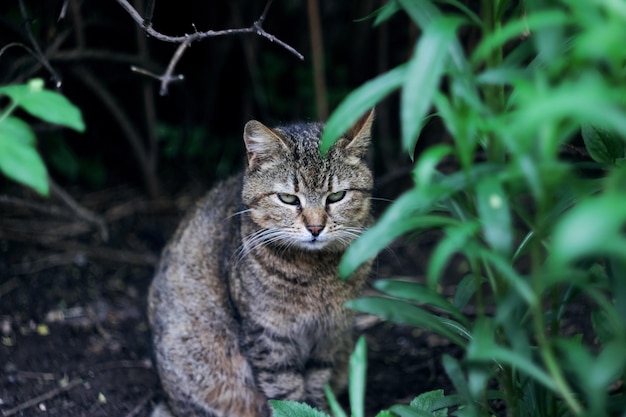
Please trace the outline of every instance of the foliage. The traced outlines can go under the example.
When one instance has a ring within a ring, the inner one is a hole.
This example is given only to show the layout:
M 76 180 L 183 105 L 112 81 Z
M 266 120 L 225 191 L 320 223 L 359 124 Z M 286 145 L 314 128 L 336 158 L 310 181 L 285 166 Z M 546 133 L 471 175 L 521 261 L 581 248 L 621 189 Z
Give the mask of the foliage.
M 399 236 L 438 229 L 443 237 L 431 255 L 424 284 L 399 280 L 384 280 L 375 284 L 384 295 L 350 301 L 350 308 L 435 331 L 466 350 L 462 361 L 444 355 L 442 363 L 457 393 L 444 397 L 456 416 L 487 416 L 504 413 L 508 416 L 621 416 L 626 406 L 623 384 L 626 366 L 626 172 L 624 161 L 626 130 L 626 48 L 626 3 L 619 1 L 482 1 L 477 14 L 456 1 L 392 0 L 375 14 L 377 24 L 404 10 L 422 33 L 408 62 L 368 82 L 350 94 L 329 119 L 321 144 L 322 154 L 362 114 L 395 90 L 401 90 L 402 145 L 411 158 L 420 132 L 429 116 L 439 118 L 452 136 L 452 144 L 436 144 L 419 155 L 412 174 L 415 186 L 394 202 L 375 225 L 350 247 L 339 269 L 344 277 Z M 463 256 L 471 270 L 458 284 L 454 298 L 449 301 L 437 291 L 453 254 Z M 585 334 L 571 334 L 562 330 L 564 317 L 569 310 L 589 314 L 593 329 Z M 563 157 L 563 149 L 580 134 L 592 160 L 579 162 Z M 461 28 L 480 32 L 480 40 L 474 48 L 464 48 L 455 33 Z M 402 416 L 433 415 L 394 405 L 388 412 Z M 436 169 L 444 158 L 455 162 L 459 171 L 444 174 Z M 439 5 L 456 8 L 456 14 L 443 14 Z M 468 303 L 475 305 L 475 314 L 466 314 Z
M 80 111 L 61 94 L 45 89 L 42 79 L 34 79 L 26 84 L 0 87 L 0 96 L 7 96 L 10 100 L 9 105 L 0 112 L 0 169 L 7 177 L 31 187 L 44 196 L 48 194 L 48 186 L 47 171 L 43 161 L 36 148 L 36 138 L 34 132 L 26 122 L 11 114 L 19 108 L 33 116 L 49 123 L 65 126 L 83 133 L 85 128 Z

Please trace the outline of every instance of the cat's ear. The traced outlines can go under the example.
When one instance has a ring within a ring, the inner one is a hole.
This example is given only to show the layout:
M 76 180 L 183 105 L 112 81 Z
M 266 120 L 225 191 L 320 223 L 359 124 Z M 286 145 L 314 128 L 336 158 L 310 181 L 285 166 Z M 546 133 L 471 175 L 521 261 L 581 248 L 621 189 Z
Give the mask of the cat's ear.
M 244 140 L 247 151 L 248 166 L 251 168 L 257 165 L 284 155 L 284 153 L 289 151 L 288 145 L 282 137 L 274 131 L 256 120 L 252 120 L 247 122 L 244 128 Z
M 355 124 L 347 131 L 346 138 L 349 142 L 345 145 L 345 149 L 354 155 L 360 158 L 364 157 L 368 151 L 371 139 L 371 130 L 374 117 L 374 109 L 371 110 L 359 118 Z

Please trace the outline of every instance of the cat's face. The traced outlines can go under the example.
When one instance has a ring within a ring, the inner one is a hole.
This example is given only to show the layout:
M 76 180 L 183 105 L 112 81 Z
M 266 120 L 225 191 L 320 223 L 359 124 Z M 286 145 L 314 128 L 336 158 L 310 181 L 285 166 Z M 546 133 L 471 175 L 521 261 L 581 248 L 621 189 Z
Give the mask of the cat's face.
M 248 153 L 248 163 L 243 186 L 243 201 L 249 210 L 248 215 L 259 229 L 244 238 L 246 246 L 268 245 L 305 250 L 320 250 L 343 251 L 370 223 L 370 200 L 372 184 L 372 175 L 363 159 L 369 143 L 372 114 L 370 114 L 359 122 L 346 137 L 339 140 L 326 157 L 322 158 L 319 152 L 319 140 L 323 126 L 319 124 L 300 124 L 270 129 L 255 121 L 249 122 L 246 126 L 244 137 Z

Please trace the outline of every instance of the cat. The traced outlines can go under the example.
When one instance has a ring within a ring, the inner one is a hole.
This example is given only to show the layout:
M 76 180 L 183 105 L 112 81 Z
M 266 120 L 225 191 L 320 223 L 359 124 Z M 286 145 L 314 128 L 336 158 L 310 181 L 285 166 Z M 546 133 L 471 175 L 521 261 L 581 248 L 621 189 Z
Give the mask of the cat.
M 254 119 L 245 125 L 243 136 L 247 153 L 247 166 L 243 174 L 226 180 L 211 190 L 186 217 L 164 250 L 149 292 L 149 318 L 152 330 L 155 360 L 168 403 L 155 409 L 154 416 L 268 417 L 273 413 L 267 399 L 299 400 L 319 409 L 327 409 L 323 387 L 328 383 L 335 392 L 346 387 L 349 356 L 353 348 L 352 315 L 344 306 L 345 302 L 359 295 L 371 268 L 370 260 L 343 282 L 337 275 L 339 261 L 347 246 L 372 223 L 370 200 L 373 183 L 372 174 L 364 160 L 371 141 L 372 111 L 365 115 L 322 157 L 319 150 L 320 136 L 324 125 L 320 123 L 298 123 L 270 129 Z

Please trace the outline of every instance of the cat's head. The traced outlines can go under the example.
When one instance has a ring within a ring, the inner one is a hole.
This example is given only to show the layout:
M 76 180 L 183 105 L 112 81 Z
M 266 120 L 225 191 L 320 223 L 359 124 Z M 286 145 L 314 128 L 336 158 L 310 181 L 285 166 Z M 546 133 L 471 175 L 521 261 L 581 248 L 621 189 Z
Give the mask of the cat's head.
M 248 246 L 269 245 L 307 250 L 322 250 L 343 251 L 370 223 L 370 200 L 373 183 L 372 174 L 364 160 L 370 143 L 373 111 L 364 116 L 322 157 L 319 150 L 320 137 L 324 126 L 320 123 L 301 123 L 278 127 L 271 129 L 254 120 L 247 123 L 244 130 L 244 141 L 246 146 L 248 165 L 244 177 L 242 197 L 247 208 L 249 217 L 258 228 L 255 234 L 246 237 Z

